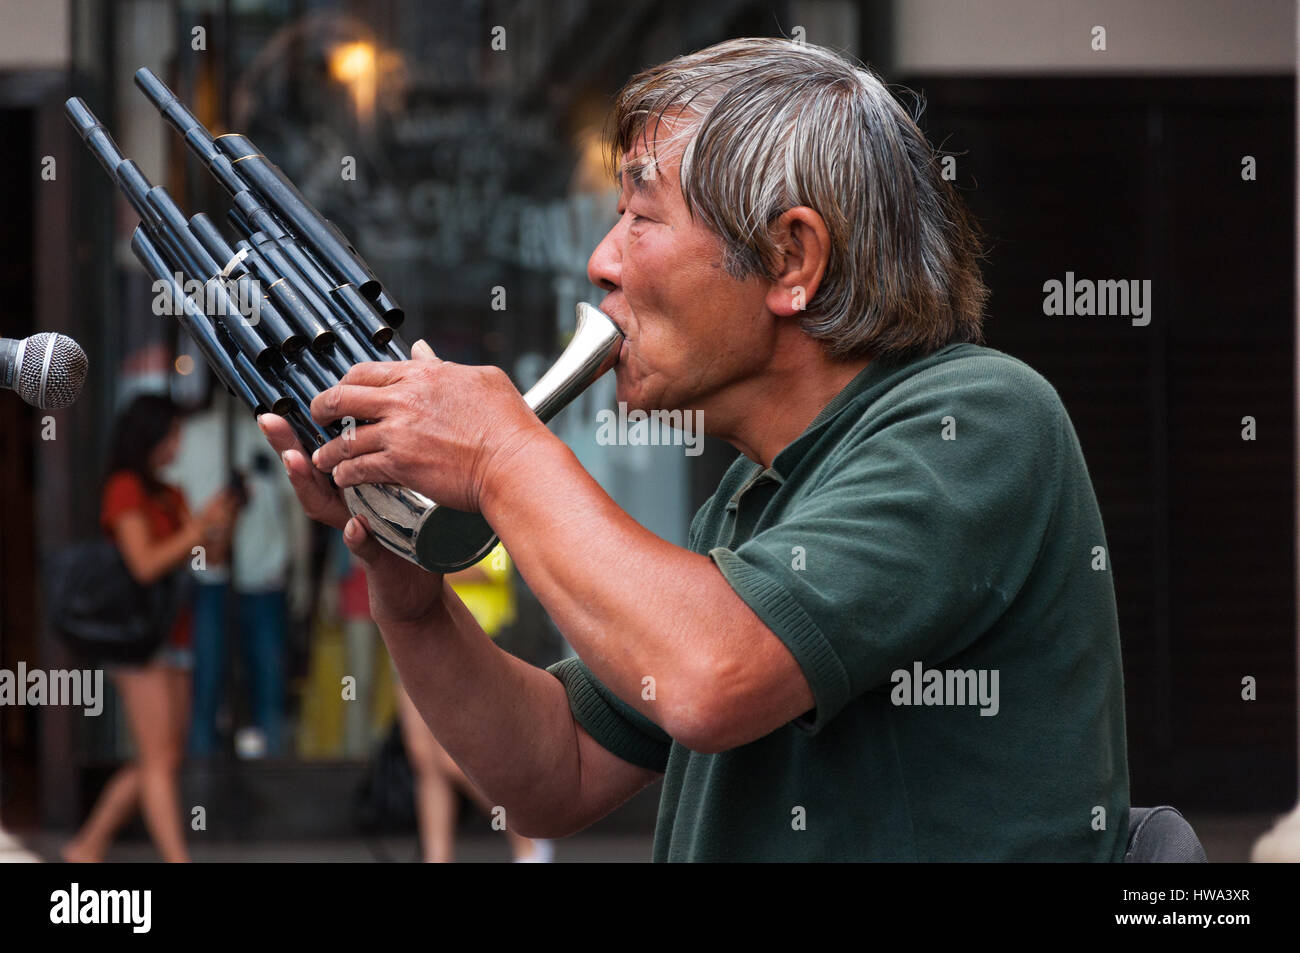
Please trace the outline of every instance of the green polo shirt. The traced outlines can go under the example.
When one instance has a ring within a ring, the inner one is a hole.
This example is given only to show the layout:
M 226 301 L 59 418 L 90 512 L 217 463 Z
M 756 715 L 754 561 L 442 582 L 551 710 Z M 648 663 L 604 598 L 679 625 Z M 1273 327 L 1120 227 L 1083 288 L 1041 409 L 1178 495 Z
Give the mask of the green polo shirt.
M 613 694 L 576 658 L 550 667 L 567 688 L 575 718 L 603 747 L 632 763 L 666 773 L 653 848 L 655 861 L 778 860 L 942 861 L 989 860 L 1122 861 L 1127 839 L 1129 800 L 1121 658 L 1110 557 L 1100 513 L 1077 436 L 1054 387 L 1021 361 L 986 347 L 956 343 L 915 361 L 869 364 L 766 469 L 741 455 L 691 523 L 689 548 L 709 555 L 739 596 L 790 650 L 811 687 L 816 708 L 756 741 L 715 755 L 690 751 Z

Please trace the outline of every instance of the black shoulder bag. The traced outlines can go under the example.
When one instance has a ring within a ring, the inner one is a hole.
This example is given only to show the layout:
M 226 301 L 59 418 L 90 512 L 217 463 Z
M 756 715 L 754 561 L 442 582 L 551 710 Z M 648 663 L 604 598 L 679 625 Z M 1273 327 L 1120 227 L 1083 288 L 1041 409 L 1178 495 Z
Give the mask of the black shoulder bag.
M 146 587 L 132 577 L 115 543 L 106 538 L 72 545 L 50 557 L 47 574 L 46 599 L 52 626 L 77 652 L 99 661 L 122 664 L 141 664 L 149 660 L 171 630 L 190 596 L 191 579 L 185 569 L 178 570 Z

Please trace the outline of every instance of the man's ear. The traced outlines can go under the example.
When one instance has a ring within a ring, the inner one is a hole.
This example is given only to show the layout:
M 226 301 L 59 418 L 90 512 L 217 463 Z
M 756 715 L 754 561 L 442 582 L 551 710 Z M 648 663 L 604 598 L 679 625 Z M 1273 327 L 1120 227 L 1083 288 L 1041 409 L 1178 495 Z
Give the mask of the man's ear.
M 777 218 L 769 228 L 774 244 L 780 251 L 780 259 L 775 263 L 776 273 L 766 299 L 766 305 L 774 315 L 790 317 L 806 309 L 822 282 L 829 262 L 830 246 L 829 231 L 821 215 L 810 207 L 798 206 L 787 211 Z

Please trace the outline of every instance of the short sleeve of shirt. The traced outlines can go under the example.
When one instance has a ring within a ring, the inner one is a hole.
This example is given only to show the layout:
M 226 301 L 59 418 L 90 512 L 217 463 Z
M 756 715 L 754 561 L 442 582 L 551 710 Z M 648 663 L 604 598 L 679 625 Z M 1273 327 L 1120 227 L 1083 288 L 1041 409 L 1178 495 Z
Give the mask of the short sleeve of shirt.
M 130 472 L 120 472 L 109 478 L 105 485 L 101 511 L 101 526 L 106 533 L 113 533 L 118 520 L 125 514 L 132 512 L 146 512 L 149 503 L 146 491 L 139 478 Z
M 709 554 L 736 592 L 795 656 L 812 690 L 816 707 L 793 724 L 815 734 L 857 695 L 887 686 L 893 672 L 920 662 L 931 668 L 963 650 L 994 624 L 1023 585 L 1039 554 L 1056 508 L 1064 411 L 1052 386 L 1020 362 L 999 357 L 980 359 L 977 373 L 955 361 L 930 369 L 896 386 L 865 412 L 828 455 L 816 480 L 793 500 L 778 521 L 733 546 L 710 547 Z
M 662 773 L 666 768 L 672 740 L 664 731 L 616 696 L 593 676 L 585 664 L 574 656 L 554 664 L 547 669 L 564 684 L 575 720 L 603 747 L 627 762 Z
M 180 490 L 175 487 L 167 487 L 168 496 L 175 516 L 176 525 L 179 527 L 189 520 L 191 515 L 184 495 Z

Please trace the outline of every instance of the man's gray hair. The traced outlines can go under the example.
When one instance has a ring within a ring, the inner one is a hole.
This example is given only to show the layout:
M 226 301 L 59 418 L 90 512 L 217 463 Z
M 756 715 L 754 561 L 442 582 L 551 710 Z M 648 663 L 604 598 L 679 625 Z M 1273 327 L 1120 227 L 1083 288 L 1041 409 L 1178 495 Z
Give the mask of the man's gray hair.
M 979 230 L 950 182 L 943 179 L 935 153 L 912 118 L 876 74 L 825 48 L 778 39 L 733 39 L 645 70 L 632 78 L 618 94 L 612 118 L 611 157 L 615 165 L 639 141 L 652 150 L 664 121 L 682 144 L 680 179 L 686 207 L 724 240 L 727 271 L 735 277 L 772 276 L 783 255 L 768 227 L 789 208 L 805 205 L 820 213 L 829 231 L 831 244 L 827 273 L 801 318 L 805 331 L 824 342 L 831 356 L 880 358 L 929 353 L 953 342 L 982 340 L 983 305 L 988 295 L 977 264 L 981 254 Z

